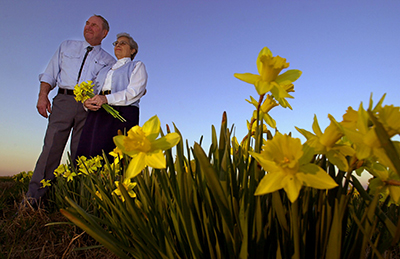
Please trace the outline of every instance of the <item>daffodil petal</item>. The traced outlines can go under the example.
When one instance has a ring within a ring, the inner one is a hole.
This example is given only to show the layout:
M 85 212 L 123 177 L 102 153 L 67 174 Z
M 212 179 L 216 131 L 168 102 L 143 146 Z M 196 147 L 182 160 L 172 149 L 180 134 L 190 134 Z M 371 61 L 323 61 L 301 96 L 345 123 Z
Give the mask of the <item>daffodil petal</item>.
M 250 103 L 251 104 L 253 104 L 257 109 L 258 105 L 258 103 L 251 95 L 250 97 L 251 101 L 250 101 L 246 99 L 246 101 Z
M 260 58 L 260 56 L 268 56 L 272 57 L 273 55 L 271 51 L 268 47 L 263 47 L 263 48 L 259 53 L 258 58 Z
M 146 154 L 145 159 L 146 165 L 147 165 L 153 168 L 162 169 L 166 168 L 166 162 L 164 154 L 162 150 L 156 150 L 158 151 L 148 153 Z
M 143 124 L 142 129 L 145 134 L 145 135 L 150 141 L 155 140 L 158 136 L 160 132 L 160 121 L 156 114 L 152 117 L 147 121 Z
M 372 149 L 369 147 L 365 145 L 358 145 L 360 146 L 356 146 L 356 154 L 358 159 L 360 160 L 368 158 L 371 154 L 372 153 Z
M 350 146 L 344 145 L 339 145 L 339 144 L 331 149 L 336 150 L 337 150 L 342 154 L 345 156 L 353 156 L 355 154 L 355 150 Z
M 391 197 L 397 205 L 398 203 L 399 205 L 400 199 L 400 187 L 398 186 L 389 186 L 389 192 Z
M 359 108 L 358 113 L 357 128 L 360 132 L 364 133 L 368 132 L 369 128 L 368 122 L 369 118 L 369 116 L 368 114 L 363 107 L 361 102 Z
M 269 172 L 272 173 L 277 172 L 279 171 L 279 167 L 272 161 L 267 159 L 262 155 L 258 153 L 250 151 L 249 152 L 260 164 L 264 169 L 264 170 Z
M 382 180 L 387 180 L 389 177 L 389 173 L 387 167 L 382 164 L 378 163 L 374 163 L 370 171 L 371 174 L 377 177 Z
M 313 157 L 317 152 L 316 153 L 316 149 L 312 144 L 314 139 L 316 139 L 317 138 L 312 138 L 312 139 L 308 141 L 302 145 L 302 155 L 299 159 L 299 164 L 308 164 L 310 160 L 311 161 Z
M 278 172 L 274 172 L 276 173 L 268 173 L 263 177 L 258 186 L 255 192 L 255 195 L 261 195 L 265 194 L 270 193 L 283 188 L 282 183 L 282 173 Z
M 275 83 L 271 83 L 273 84 L 273 86 L 270 91 L 271 91 L 272 95 L 276 98 L 295 98 L 289 94 L 281 85 Z
M 375 194 L 379 192 L 383 192 L 382 188 L 384 185 L 383 181 L 379 178 L 371 178 L 369 181 L 369 188 L 371 191 L 371 192 Z
M 348 163 L 346 157 L 341 154 L 337 151 L 333 150 L 331 150 L 327 152 L 326 156 L 331 163 L 335 165 L 341 170 L 347 172 L 348 168 Z
M 142 152 L 141 152 L 136 155 L 137 156 L 132 157 L 132 159 L 130 162 L 126 171 L 126 173 L 125 177 L 129 179 L 133 178 L 139 174 L 146 166 L 145 161 L 146 163 L 145 156 L 146 158 L 146 154 Z
M 300 70 L 292 69 L 293 70 L 288 70 L 285 72 L 277 76 L 276 80 L 275 81 L 279 84 L 281 84 L 286 85 L 291 83 L 295 81 L 300 77 L 302 73 Z
M 240 80 L 241 80 L 248 83 L 253 84 L 254 84 L 261 79 L 261 76 L 259 75 L 248 73 L 235 73 L 234 76 Z
M 312 133 L 304 129 L 299 128 L 295 126 L 296 130 L 300 133 L 308 140 L 313 137 L 314 137 L 316 136 Z
M 300 191 L 302 187 L 302 182 L 297 177 L 298 174 L 295 175 L 297 176 L 291 175 L 289 175 L 285 177 L 282 181 L 283 187 L 289 199 L 292 203 L 295 202 L 299 195 Z
M 302 165 L 299 170 L 300 172 L 296 175 L 299 180 L 303 182 L 303 186 L 304 185 L 318 189 L 330 189 L 335 187 L 339 185 L 334 181 L 330 175 L 326 173 L 323 169 L 316 165 L 311 163 L 306 165 Z
M 152 150 L 159 150 L 157 149 L 165 150 L 169 149 L 176 145 L 180 140 L 180 136 L 178 133 L 174 132 L 173 133 L 169 133 L 166 135 L 152 142 Z
M 314 132 L 316 136 L 320 137 L 323 134 L 320 128 L 317 118 L 317 117 L 314 113 L 314 118 L 312 126 L 313 132 Z
M 122 135 L 116 135 L 118 136 L 114 136 L 113 139 L 114 142 L 118 148 L 122 151 L 125 149 L 123 143 L 123 141 L 126 136 Z
M 347 138 L 352 142 L 356 144 L 362 144 L 363 142 L 363 135 L 355 130 L 349 128 L 343 127 L 343 130 Z
M 282 98 L 281 97 L 278 101 L 280 105 L 284 108 L 288 108 L 292 110 L 292 108 L 288 101 L 286 99 Z M 292 96 L 291 98 L 293 98 Z
M 269 83 L 269 82 L 261 80 L 260 80 L 256 82 L 255 85 L 257 92 L 260 95 L 262 95 L 270 91 L 272 91 L 273 85 L 274 84 Z
M 395 171 L 396 170 L 395 167 L 392 162 L 387 155 L 386 151 L 382 148 L 375 148 L 374 150 L 373 148 L 373 153 L 378 159 L 380 163 L 390 168 L 390 169 Z
M 265 119 L 266 124 L 267 124 L 272 128 L 276 128 L 276 122 L 268 113 L 264 113 L 263 116 L 264 121 Z

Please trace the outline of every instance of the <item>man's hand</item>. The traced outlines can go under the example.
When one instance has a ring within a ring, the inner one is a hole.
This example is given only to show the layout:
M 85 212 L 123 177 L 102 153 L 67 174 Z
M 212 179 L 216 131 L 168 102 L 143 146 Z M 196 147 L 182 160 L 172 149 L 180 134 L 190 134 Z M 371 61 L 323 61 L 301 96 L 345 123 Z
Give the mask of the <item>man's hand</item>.
M 48 118 L 48 113 L 51 113 L 51 104 L 48 98 L 48 95 L 51 89 L 51 88 L 50 84 L 43 82 L 41 82 L 40 86 L 40 90 L 38 99 L 37 106 L 36 106 L 38 111 L 43 117 Z
M 37 104 L 37 109 L 38 111 L 43 117 L 48 118 L 48 113 L 51 113 L 51 104 L 49 100 L 47 95 L 39 95 L 39 96 Z

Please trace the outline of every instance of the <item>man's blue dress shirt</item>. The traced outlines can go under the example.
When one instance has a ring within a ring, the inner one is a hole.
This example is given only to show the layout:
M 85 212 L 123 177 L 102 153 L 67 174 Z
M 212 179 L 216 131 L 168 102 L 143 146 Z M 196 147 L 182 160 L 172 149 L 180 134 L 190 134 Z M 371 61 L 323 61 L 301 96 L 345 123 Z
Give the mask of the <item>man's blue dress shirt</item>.
M 50 61 L 44 73 L 39 75 L 39 82 L 45 82 L 51 85 L 52 89 L 56 86 L 60 88 L 73 90 L 76 84 L 86 81 L 94 81 L 99 71 L 106 66 L 111 66 L 116 62 L 115 58 L 101 48 L 101 45 L 94 46 L 93 50 L 88 55 L 83 68 L 79 82 L 77 81 L 78 75 L 86 50 L 89 45 L 86 41 L 67 40 L 62 43 Z

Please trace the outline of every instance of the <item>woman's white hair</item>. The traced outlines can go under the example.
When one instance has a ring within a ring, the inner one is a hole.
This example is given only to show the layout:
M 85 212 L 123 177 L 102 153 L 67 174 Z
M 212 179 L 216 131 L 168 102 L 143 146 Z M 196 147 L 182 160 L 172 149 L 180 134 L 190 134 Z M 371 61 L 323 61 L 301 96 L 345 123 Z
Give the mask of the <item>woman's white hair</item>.
M 128 38 L 129 42 L 128 42 L 131 48 L 131 49 L 135 49 L 136 51 L 135 53 L 131 55 L 131 59 L 132 61 L 138 52 L 138 45 L 136 41 L 127 33 L 123 32 L 124 33 L 118 33 L 116 37 L 117 37 L 117 41 L 120 37 L 124 37 Z

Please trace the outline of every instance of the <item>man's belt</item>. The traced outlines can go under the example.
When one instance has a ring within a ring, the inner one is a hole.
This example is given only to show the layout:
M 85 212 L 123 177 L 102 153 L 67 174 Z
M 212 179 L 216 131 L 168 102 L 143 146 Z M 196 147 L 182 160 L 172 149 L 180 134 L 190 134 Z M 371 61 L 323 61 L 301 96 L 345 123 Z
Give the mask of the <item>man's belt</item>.
M 73 90 L 67 89 L 65 89 L 59 88 L 58 93 L 61 94 L 74 95 L 74 94 Z M 105 91 L 101 91 L 100 95 L 106 95 L 111 94 L 111 90 L 107 90 Z
M 59 88 L 58 93 L 59 94 L 74 95 L 74 94 L 73 90 L 67 89 L 65 89 Z

